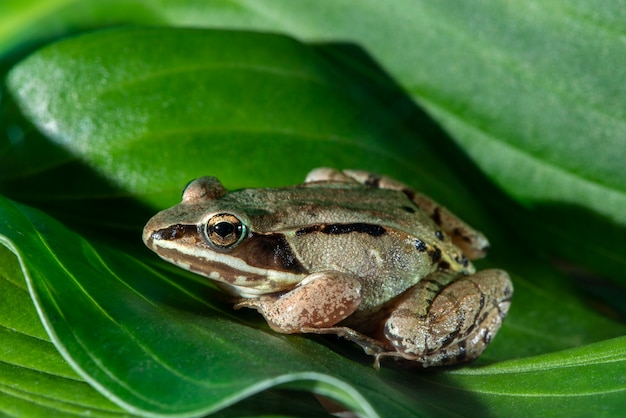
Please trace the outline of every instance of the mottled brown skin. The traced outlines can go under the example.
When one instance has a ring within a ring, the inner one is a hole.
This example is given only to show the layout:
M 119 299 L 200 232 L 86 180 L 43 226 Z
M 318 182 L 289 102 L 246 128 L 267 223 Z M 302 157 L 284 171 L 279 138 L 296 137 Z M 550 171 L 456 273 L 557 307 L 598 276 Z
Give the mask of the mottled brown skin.
M 257 309 L 277 332 L 335 334 L 353 340 L 378 359 L 390 357 L 412 360 L 427 366 L 461 363 L 477 358 L 493 338 L 508 310 L 513 290 L 507 274 L 500 270 L 486 270 L 477 273 L 469 260 L 484 256 L 488 243 L 485 237 L 429 198 L 392 179 L 358 171 L 338 171 L 324 168 L 312 171 L 304 184 L 278 189 L 249 189 L 227 192 L 216 178 L 205 177 L 192 182 L 184 192 L 182 203 L 158 214 L 144 228 L 145 243 L 164 259 L 209 278 L 233 295 L 240 296 L 235 306 Z

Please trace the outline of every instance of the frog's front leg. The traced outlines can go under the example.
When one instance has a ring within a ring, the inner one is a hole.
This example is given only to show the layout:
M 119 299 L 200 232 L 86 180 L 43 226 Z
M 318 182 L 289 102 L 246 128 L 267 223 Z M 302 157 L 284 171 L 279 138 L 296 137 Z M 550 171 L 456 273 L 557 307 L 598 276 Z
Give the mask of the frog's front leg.
M 443 206 L 429 197 L 390 177 L 359 170 L 346 170 L 340 171 L 329 168 L 318 168 L 311 171 L 306 178 L 306 182 L 317 181 L 332 181 L 357 182 L 368 186 L 401 191 L 422 210 L 427 213 L 440 228 L 451 237 L 452 241 L 461 249 L 468 259 L 473 260 L 484 257 L 489 247 L 489 242 L 483 234 L 470 226 Z
M 362 300 L 361 283 L 350 275 L 334 271 L 311 274 L 291 291 L 248 299 L 239 299 L 234 308 L 247 307 L 257 309 L 264 317 L 273 330 L 283 333 L 298 333 L 331 327 L 352 314 L 356 309 Z
M 384 325 L 384 336 L 397 350 L 379 354 L 377 360 L 383 357 L 395 357 L 418 361 L 424 366 L 449 365 L 474 360 L 480 355 L 495 335 L 508 311 L 513 290 L 508 274 L 502 270 L 482 270 L 472 275 L 456 278 L 448 273 L 437 272 L 423 279 L 401 297 Z

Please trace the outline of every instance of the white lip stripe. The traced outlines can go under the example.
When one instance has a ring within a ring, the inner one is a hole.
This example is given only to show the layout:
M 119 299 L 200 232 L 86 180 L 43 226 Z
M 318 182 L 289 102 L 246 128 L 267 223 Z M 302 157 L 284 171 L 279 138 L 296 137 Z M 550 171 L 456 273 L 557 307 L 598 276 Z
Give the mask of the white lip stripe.
M 242 272 L 242 277 L 247 273 L 266 277 L 270 279 L 288 282 L 298 282 L 307 274 L 295 274 L 282 271 L 260 268 L 249 265 L 239 258 L 225 254 L 203 250 L 196 247 L 181 247 L 169 241 L 153 241 L 153 245 L 166 249 L 173 250 L 200 260 L 206 260 L 206 262 L 218 262 Z M 170 261 L 178 265 L 184 264 L 178 261 L 167 258 Z

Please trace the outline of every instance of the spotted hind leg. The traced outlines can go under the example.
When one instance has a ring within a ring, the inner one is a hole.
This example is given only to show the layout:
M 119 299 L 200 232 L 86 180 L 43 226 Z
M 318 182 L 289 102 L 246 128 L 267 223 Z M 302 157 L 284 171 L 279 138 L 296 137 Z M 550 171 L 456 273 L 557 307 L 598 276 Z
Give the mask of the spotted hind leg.
M 457 277 L 439 271 L 423 279 L 400 298 L 384 325 L 384 335 L 396 350 L 378 354 L 377 359 L 388 357 L 402 358 L 422 363 L 424 367 L 442 365 L 449 365 L 466 362 L 476 359 L 493 339 L 508 311 L 513 290 L 508 274 L 501 270 L 482 270 L 472 275 Z

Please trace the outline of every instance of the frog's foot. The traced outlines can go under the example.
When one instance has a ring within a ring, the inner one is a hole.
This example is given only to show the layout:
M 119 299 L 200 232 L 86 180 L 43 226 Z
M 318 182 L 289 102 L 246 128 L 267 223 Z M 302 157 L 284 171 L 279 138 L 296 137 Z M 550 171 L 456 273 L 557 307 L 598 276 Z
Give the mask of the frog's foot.
M 431 218 L 452 240 L 463 252 L 468 259 L 472 260 L 484 257 L 489 247 L 489 242 L 484 235 L 467 224 L 447 209 L 429 197 L 416 191 L 403 183 L 387 176 L 383 176 L 360 170 L 346 170 L 340 171 L 329 168 L 318 168 L 311 171 L 306 178 L 305 182 L 318 181 L 328 181 L 357 182 L 368 186 L 399 191 L 403 193 L 422 210 L 428 214 Z
M 450 283 L 449 277 L 441 273 L 435 273 L 421 281 L 403 295 L 387 320 L 384 327 L 385 336 L 396 350 L 378 353 L 376 362 L 385 357 L 396 357 L 420 362 L 424 367 L 442 365 L 449 365 L 472 361 L 480 355 L 494 337 L 508 311 L 513 290 L 508 274 L 500 270 L 483 270 L 469 276 L 464 276 Z
M 352 314 L 356 309 L 362 300 L 361 283 L 352 276 L 337 272 L 322 272 L 309 275 L 294 289 L 287 292 L 247 299 L 238 299 L 234 309 L 244 307 L 256 309 L 264 316 L 271 328 L 278 332 L 285 333 L 304 333 L 311 329 L 327 328 L 331 327 Z
M 391 350 L 393 350 L 393 346 L 389 345 L 389 343 L 377 340 L 348 327 L 330 327 L 328 328 L 305 328 L 301 331 L 305 333 L 328 334 L 336 335 L 338 336 L 352 341 L 360 346 L 364 351 L 368 355 L 378 356 Z M 378 361 L 374 366 L 378 369 Z

